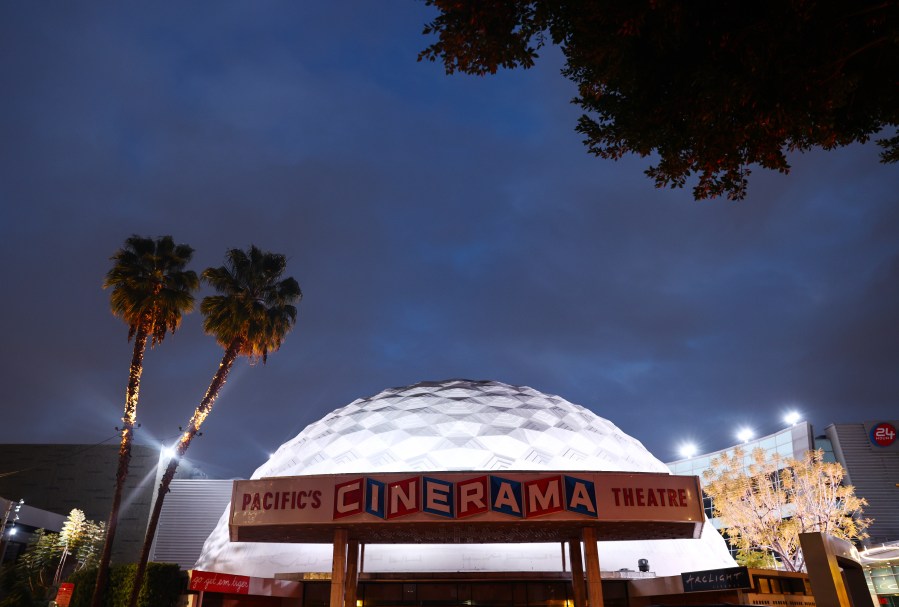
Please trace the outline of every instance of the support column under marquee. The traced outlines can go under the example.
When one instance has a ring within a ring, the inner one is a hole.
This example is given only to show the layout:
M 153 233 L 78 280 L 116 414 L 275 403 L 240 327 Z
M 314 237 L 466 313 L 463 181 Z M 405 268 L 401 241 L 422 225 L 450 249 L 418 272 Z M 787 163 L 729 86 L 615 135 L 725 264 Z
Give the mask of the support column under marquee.
M 584 572 L 582 558 L 581 542 L 579 538 L 573 538 L 568 542 L 569 550 L 569 558 L 571 565 L 572 590 L 574 607 L 585 607 L 585 597 Z
M 331 583 L 329 607 L 344 607 L 344 600 L 345 584 L 347 564 L 347 540 L 348 534 L 346 529 L 338 528 L 334 533 Z
M 349 540 L 347 550 L 347 564 L 346 568 L 347 572 L 345 586 L 345 592 L 344 607 L 355 607 L 357 594 L 357 585 L 359 566 L 358 567 L 359 547 L 359 540 Z
M 799 533 L 800 545 L 804 555 L 810 585 L 817 605 L 824 607 L 874 607 L 874 600 L 867 585 L 861 563 L 857 560 L 852 552 L 852 545 L 848 542 L 819 532 Z
M 602 587 L 598 554 L 597 541 L 595 529 L 591 527 L 586 527 L 582 529 L 582 537 L 584 544 L 584 550 L 586 574 L 587 595 L 587 599 L 589 607 L 603 607 L 603 601 Z

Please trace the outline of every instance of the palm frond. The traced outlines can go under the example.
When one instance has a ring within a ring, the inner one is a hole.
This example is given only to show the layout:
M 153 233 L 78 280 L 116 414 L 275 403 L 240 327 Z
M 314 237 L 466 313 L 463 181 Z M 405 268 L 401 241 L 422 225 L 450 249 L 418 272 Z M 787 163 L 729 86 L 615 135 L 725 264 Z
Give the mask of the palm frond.
M 167 332 L 174 332 L 178 327 L 184 314 L 191 312 L 194 306 L 193 292 L 199 288 L 199 279 L 194 271 L 185 269 L 193 254 L 193 249 L 185 244 L 176 244 L 171 236 L 163 236 L 157 239 L 132 235 L 110 259 L 114 262 L 103 281 L 103 288 L 111 288 L 110 303 L 112 313 L 121 318 L 129 327 L 129 341 L 140 326 L 151 336 L 153 344 L 161 343 Z
M 200 309 L 204 317 L 204 332 L 214 336 L 222 347 L 227 348 L 236 341 L 240 344 L 239 353 L 252 359 L 266 361 L 268 353 L 276 351 L 295 324 L 297 315 L 296 305 L 302 296 L 298 282 L 292 278 L 281 278 L 286 269 L 286 257 L 281 254 L 266 252 L 252 245 L 247 250 L 231 249 L 226 252 L 225 266 L 206 268 L 201 277 L 220 294 L 202 299 Z

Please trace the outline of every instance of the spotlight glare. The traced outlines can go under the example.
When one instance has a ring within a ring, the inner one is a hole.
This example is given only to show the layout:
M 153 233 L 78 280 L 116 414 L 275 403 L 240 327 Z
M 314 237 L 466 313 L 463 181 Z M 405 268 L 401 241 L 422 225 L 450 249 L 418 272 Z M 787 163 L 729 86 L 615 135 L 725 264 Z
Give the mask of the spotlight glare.
M 740 429 L 737 433 L 737 439 L 744 443 L 747 442 L 754 437 L 754 431 L 747 427 L 745 427 Z
M 801 418 L 800 414 L 796 411 L 791 411 L 786 413 L 784 417 L 784 421 L 789 425 L 794 425 L 799 422 Z
M 161 452 L 163 459 L 169 460 L 175 456 L 175 452 L 174 448 L 167 446 L 162 446 Z
M 684 458 L 690 458 L 697 454 L 698 450 L 696 445 L 690 441 L 686 443 L 682 444 L 679 450 L 680 455 Z

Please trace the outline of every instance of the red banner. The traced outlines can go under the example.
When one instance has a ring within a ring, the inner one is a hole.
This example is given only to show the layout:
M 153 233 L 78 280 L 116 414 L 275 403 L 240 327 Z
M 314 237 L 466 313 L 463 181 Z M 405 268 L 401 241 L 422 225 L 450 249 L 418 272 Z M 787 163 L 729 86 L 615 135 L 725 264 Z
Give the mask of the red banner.
M 196 570 L 192 570 L 190 576 L 189 589 L 197 591 L 238 594 L 249 594 L 250 577 L 243 576 L 220 573 L 215 573 Z
M 55 601 L 58 607 L 69 607 L 74 589 L 74 583 L 61 583 Z

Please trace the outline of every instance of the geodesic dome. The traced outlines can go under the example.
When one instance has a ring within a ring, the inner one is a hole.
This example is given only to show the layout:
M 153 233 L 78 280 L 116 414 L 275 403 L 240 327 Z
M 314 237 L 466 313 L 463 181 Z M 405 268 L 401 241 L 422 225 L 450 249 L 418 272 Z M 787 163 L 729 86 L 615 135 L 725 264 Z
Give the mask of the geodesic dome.
M 607 420 L 560 397 L 494 381 L 447 380 L 390 389 L 335 410 L 281 446 L 271 458 L 254 472 L 252 479 L 277 476 L 415 471 L 568 471 L 669 472 L 666 466 L 636 441 Z M 367 546 L 363 570 L 417 572 L 460 571 L 557 571 L 561 569 L 560 549 L 556 544 L 467 545 Z M 331 545 L 308 544 L 233 543 L 228 540 L 228 509 L 205 544 L 196 569 L 263 577 L 286 572 L 330 571 Z M 647 558 L 658 575 L 671 575 L 686 571 L 735 566 L 720 535 L 707 523 L 700 540 L 669 540 L 599 542 L 600 560 L 603 570 L 636 569 L 638 559 Z

